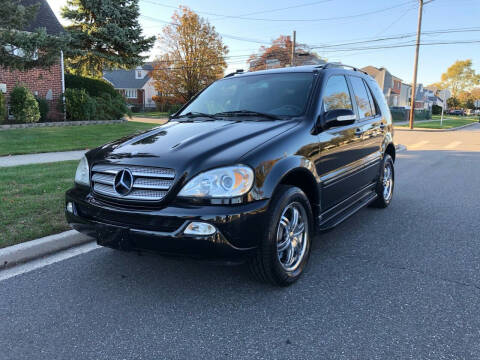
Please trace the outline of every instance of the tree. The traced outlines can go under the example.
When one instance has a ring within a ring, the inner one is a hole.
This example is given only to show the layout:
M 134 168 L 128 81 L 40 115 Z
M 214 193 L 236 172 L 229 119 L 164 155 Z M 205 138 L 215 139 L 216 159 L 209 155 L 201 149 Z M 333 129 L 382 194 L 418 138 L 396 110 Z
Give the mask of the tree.
M 459 60 L 449 67 L 446 72 L 442 74 L 441 80 L 441 84 L 443 88 L 447 88 L 451 90 L 453 97 L 457 97 L 461 91 L 465 91 L 470 89 L 474 86 L 480 84 L 480 74 L 476 74 L 475 70 L 472 67 L 472 61 L 469 59 L 465 60 Z
M 159 39 L 165 52 L 155 61 L 153 74 L 156 89 L 164 95 L 174 96 L 187 101 L 203 88 L 223 76 L 226 66 L 225 57 L 228 53 L 228 48 L 224 45 L 221 37 L 210 24 L 187 7 L 182 7 L 173 14 L 171 24 L 164 27 L 163 32 Z
M 472 109 L 475 107 L 474 104 L 474 99 L 471 92 L 467 91 L 463 91 L 458 94 L 458 99 L 460 107 L 464 108 L 465 109 Z
M 250 64 L 250 71 L 266 70 L 268 60 L 275 61 L 275 67 L 284 67 L 291 64 L 291 54 L 293 43 L 290 36 L 281 35 L 281 36 L 273 41 L 271 46 L 269 47 L 262 46 L 257 53 L 251 55 L 248 60 Z M 303 44 L 296 44 L 295 49 L 296 56 L 295 57 L 295 62 L 297 65 L 313 58 L 319 59 L 319 57 L 309 49 L 307 45 Z
M 450 97 L 447 101 L 448 108 L 456 109 L 457 108 L 460 106 L 460 101 L 455 97 Z
M 0 67 L 4 67 L 13 70 L 20 70 L 25 71 L 37 67 L 47 68 L 59 61 L 59 55 L 61 50 L 65 50 L 68 46 L 70 37 L 66 34 L 56 35 L 48 35 L 45 28 L 31 29 L 26 31 L 37 15 L 39 5 L 23 6 L 20 0 L 2 0 L 0 8 Z
M 109 68 L 118 68 L 131 69 L 142 64 L 147 57 L 140 55 L 150 50 L 156 38 L 142 36 L 142 29 L 138 21 L 139 13 L 138 0 L 67 0 L 67 4 L 62 10 L 62 16 L 72 23 L 66 28 L 72 37 L 72 49 L 66 55 L 66 65 L 69 72 L 78 75 L 100 78 L 104 69 Z

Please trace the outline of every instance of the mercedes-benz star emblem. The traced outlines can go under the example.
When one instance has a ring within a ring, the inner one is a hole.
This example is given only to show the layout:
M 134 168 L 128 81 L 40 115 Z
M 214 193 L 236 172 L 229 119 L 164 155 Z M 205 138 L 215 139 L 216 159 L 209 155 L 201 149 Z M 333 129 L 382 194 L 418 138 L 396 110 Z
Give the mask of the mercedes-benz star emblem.
M 132 174 L 130 170 L 129 169 L 125 169 L 120 171 L 119 171 L 116 176 L 114 181 L 114 185 L 115 191 L 119 194 L 124 196 L 128 195 L 131 191 L 133 187 L 134 179 Z

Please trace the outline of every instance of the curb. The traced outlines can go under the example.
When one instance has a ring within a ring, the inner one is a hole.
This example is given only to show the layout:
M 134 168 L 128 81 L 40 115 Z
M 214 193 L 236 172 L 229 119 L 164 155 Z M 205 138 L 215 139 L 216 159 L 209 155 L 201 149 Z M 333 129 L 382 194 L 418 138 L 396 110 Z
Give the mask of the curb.
M 396 131 L 409 131 L 428 132 L 443 132 L 454 131 L 462 129 L 480 123 L 478 122 L 472 122 L 472 123 L 449 129 L 432 129 L 416 128 L 412 130 L 408 128 L 402 127 L 394 127 L 395 132 Z
M 94 239 L 78 232 L 74 230 L 70 230 L 59 234 L 52 235 L 34 240 L 0 249 L 0 270 L 22 263 L 32 260 L 79 245 L 94 241 Z
M 0 131 L 5 130 L 17 129 L 32 128 L 54 127 L 77 126 L 93 125 L 104 124 L 112 124 L 128 122 L 126 118 L 118 120 L 99 120 L 77 121 L 64 121 L 56 122 L 36 123 L 20 124 L 16 124 L 0 125 Z

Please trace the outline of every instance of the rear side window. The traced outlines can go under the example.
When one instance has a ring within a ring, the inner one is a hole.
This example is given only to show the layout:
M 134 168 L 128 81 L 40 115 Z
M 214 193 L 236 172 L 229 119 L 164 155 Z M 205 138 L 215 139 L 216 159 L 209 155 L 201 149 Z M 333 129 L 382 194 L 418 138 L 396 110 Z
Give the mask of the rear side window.
M 363 80 L 369 99 L 372 112 L 372 116 L 376 116 L 378 113 L 378 106 L 377 106 L 370 88 L 369 87 L 367 83 Z
M 327 111 L 339 109 L 348 109 L 353 110 L 353 108 L 349 90 L 345 77 L 342 75 L 336 75 L 329 78 L 325 87 L 323 95 L 323 109 L 325 112 Z
M 350 78 L 358 109 L 360 119 L 370 117 L 374 115 L 374 113 L 372 110 L 371 104 L 367 90 L 362 79 L 358 77 L 351 76 Z

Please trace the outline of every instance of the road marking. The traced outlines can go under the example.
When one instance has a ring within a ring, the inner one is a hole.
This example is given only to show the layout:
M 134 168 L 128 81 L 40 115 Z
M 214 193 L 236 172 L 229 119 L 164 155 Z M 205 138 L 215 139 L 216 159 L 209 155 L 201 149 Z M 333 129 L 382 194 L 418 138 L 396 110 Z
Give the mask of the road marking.
M 452 142 L 444 147 L 446 149 L 453 149 L 457 147 L 459 145 L 463 143 L 460 141 L 455 141 L 453 142 Z
M 101 248 L 93 241 L 86 244 L 53 254 L 49 256 L 28 262 L 24 264 L 17 265 L 11 268 L 0 270 L 0 281 L 2 281 L 37 269 L 74 257 Z
M 409 148 L 412 149 L 416 149 L 420 148 L 425 145 L 429 143 L 429 141 L 421 141 L 417 143 L 410 146 Z

